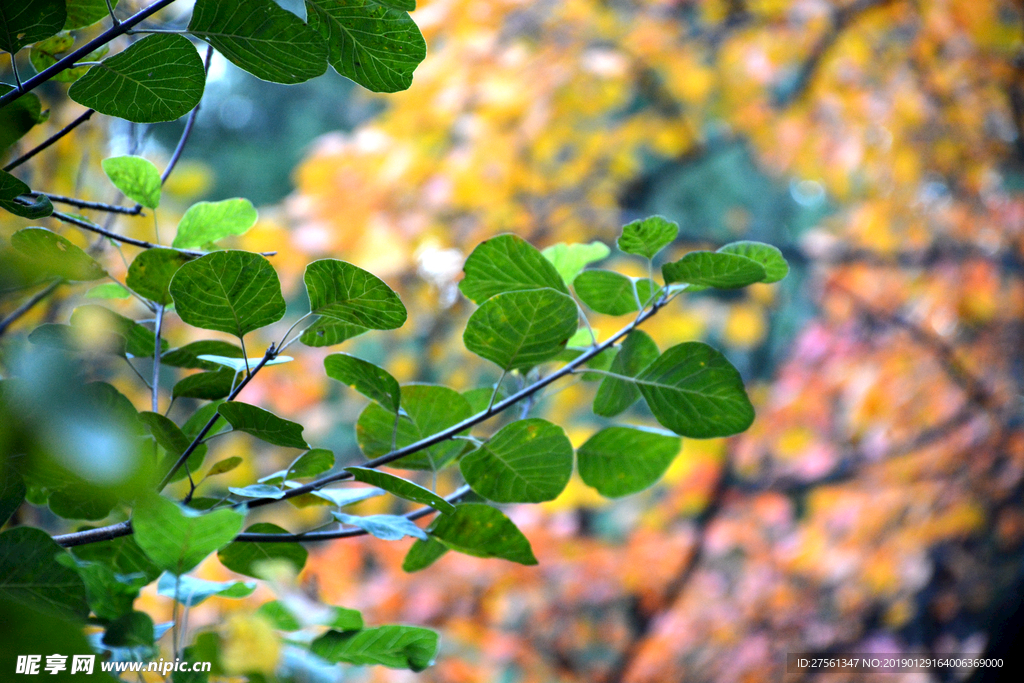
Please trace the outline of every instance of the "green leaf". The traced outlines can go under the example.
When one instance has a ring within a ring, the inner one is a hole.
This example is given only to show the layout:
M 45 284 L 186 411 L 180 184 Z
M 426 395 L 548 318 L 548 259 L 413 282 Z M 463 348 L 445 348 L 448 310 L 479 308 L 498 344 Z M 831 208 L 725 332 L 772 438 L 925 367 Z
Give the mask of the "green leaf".
M 463 396 L 450 388 L 432 385 L 415 384 L 402 387 L 402 407 L 406 413 L 398 419 L 397 437 L 393 439 L 395 435 L 395 414 L 375 403 L 369 404 L 360 415 L 356 425 L 356 434 L 359 445 L 365 455 L 370 458 L 390 453 L 394 447 L 402 448 L 451 427 L 472 415 L 469 403 Z M 389 465 L 393 467 L 405 469 L 420 469 L 436 471 L 442 468 L 462 452 L 464 445 L 461 441 L 447 440 L 422 451 L 402 458 Z
M 330 318 L 323 318 L 304 330 L 300 337 L 300 342 L 307 346 L 314 347 L 322 347 L 336 345 L 369 331 L 367 328 Z
M 391 541 L 401 539 L 406 536 L 410 536 L 424 540 L 428 538 L 425 532 L 404 516 L 380 514 L 363 517 L 337 512 L 330 513 L 341 523 L 357 527 L 378 538 Z
M 394 329 L 402 326 L 407 318 L 407 311 L 396 293 L 383 281 L 370 273 L 349 263 L 333 259 L 322 259 L 307 265 L 304 277 L 312 313 L 356 326 L 373 329 Z
M 104 172 L 117 189 L 121 191 L 125 196 L 147 208 L 156 209 L 159 205 L 161 197 L 161 187 L 162 183 L 160 173 L 154 164 L 147 159 L 137 156 L 122 156 L 103 159 L 102 164 Z
M 36 125 L 45 122 L 49 115 L 48 110 L 44 114 L 39 97 L 33 93 L 27 93 L 20 98 L 0 108 L 0 154 L 2 154 Z M 0 95 L 5 94 L 5 91 L 9 91 L 4 85 L 0 85 Z
M 547 288 L 502 293 L 489 298 L 470 316 L 463 338 L 466 349 L 495 363 L 504 370 L 529 368 L 554 357 L 565 348 L 566 341 L 576 332 L 578 325 L 578 310 L 576 302 L 568 295 Z
M 67 15 L 64 0 L 0 0 L 0 49 L 13 54 L 25 46 L 49 37 L 60 31 L 66 21 Z
M 60 517 L 67 519 L 100 520 L 108 516 L 118 502 L 117 496 L 109 491 L 83 483 L 76 486 L 70 486 L 52 492 L 47 502 L 50 511 Z
M 77 571 L 84 583 L 89 606 L 99 619 L 114 621 L 127 614 L 131 613 L 134 601 L 138 596 L 141 588 L 150 582 L 148 577 L 141 573 L 116 574 L 110 566 L 101 562 L 85 562 L 76 560 L 73 556 L 61 554 L 58 558 L 58 562 Z
M 86 294 L 86 298 L 92 298 L 106 300 L 112 300 L 116 299 L 121 300 L 130 298 L 131 294 L 129 290 L 117 283 L 105 283 L 91 288 Z
M 70 320 L 71 326 L 84 333 L 87 337 L 95 331 L 104 330 L 122 337 L 125 341 L 125 351 L 135 357 L 153 356 L 156 342 L 155 332 L 101 305 L 87 304 L 76 308 L 72 313 Z M 167 344 L 166 340 L 161 339 L 162 350 Z
M 352 473 L 355 480 L 376 486 L 406 500 L 422 503 L 430 506 L 442 513 L 454 512 L 455 506 L 431 491 L 409 480 L 384 472 L 372 469 L 360 467 L 346 467 L 346 471 Z
M 621 251 L 651 259 L 666 246 L 672 243 L 678 234 L 678 225 L 660 216 L 652 216 L 644 219 L 637 220 L 623 226 L 622 233 L 617 241 L 617 245 Z
M 85 585 L 76 571 L 61 564 L 55 557 L 66 552 L 43 531 L 35 528 L 22 526 L 10 529 L 0 534 L 0 600 L 15 601 L 35 609 L 83 619 L 88 613 Z
M 0 200 L 0 207 L 13 214 L 26 219 L 33 220 L 49 216 L 53 214 L 53 207 L 49 198 L 41 195 L 33 197 L 20 197 L 15 200 Z
M 195 607 L 209 598 L 214 596 L 238 599 L 247 597 L 253 593 L 256 587 L 256 583 L 251 581 L 241 582 L 230 581 L 220 582 L 206 580 L 186 575 L 176 576 L 169 572 L 162 575 L 157 585 L 157 591 L 159 595 L 175 599 L 181 604 L 188 607 Z
M 74 556 L 84 561 L 101 563 L 111 568 L 114 573 L 126 576 L 138 573 L 143 575 L 148 583 L 157 578 L 161 574 L 161 569 L 154 565 L 138 545 L 133 535 L 76 547 L 73 550 Z
M 266 410 L 244 403 L 233 401 L 224 403 L 219 406 L 218 411 L 232 426 L 236 431 L 243 431 L 274 445 L 305 449 L 310 448 L 302 437 L 303 428 L 300 424 L 283 419 Z
M 393 2 L 373 0 L 306 0 L 307 23 L 327 41 L 329 62 L 337 72 L 373 92 L 395 92 L 408 89 L 412 82 L 413 71 L 426 56 L 426 44 L 416 25 L 406 11 L 396 8 Z
M 785 278 L 789 272 L 789 265 L 779 249 L 771 245 L 752 241 L 738 241 L 726 245 L 717 250 L 720 253 L 733 254 L 745 257 L 755 261 L 764 267 L 767 276 L 761 282 L 768 283 L 777 282 Z
M 460 469 L 466 481 L 476 493 L 490 500 L 501 503 L 530 502 L 534 503 L 552 500 L 563 491 L 571 476 L 573 465 L 573 448 L 562 428 L 545 420 L 533 418 L 512 422 L 501 429 L 483 445 L 460 460 Z
M 41 72 L 52 66 L 70 53 L 74 45 L 74 37 L 67 33 L 60 33 L 52 37 L 40 42 L 33 44 L 30 53 L 30 61 L 37 72 Z M 90 66 L 80 66 L 78 67 L 65 69 L 53 75 L 53 80 L 58 82 L 71 83 L 76 81 L 88 72 Z M 90 62 L 99 62 L 109 51 L 109 45 L 103 45 L 87 55 L 79 59 L 79 63 Z M 104 15 L 107 10 L 104 6 Z
M 63 237 L 43 228 L 32 227 L 20 230 L 11 236 L 11 246 L 49 277 L 59 277 L 63 279 L 75 281 L 89 281 L 106 277 L 106 273 L 100 265 L 84 251 Z
M 247 368 L 255 368 L 263 358 L 250 358 L 246 359 L 239 357 L 230 357 L 208 354 L 202 354 L 197 356 L 197 360 L 209 363 L 216 367 L 229 369 L 236 373 L 241 373 L 246 372 Z M 264 363 L 264 367 L 288 363 L 294 360 L 291 356 L 278 356 Z
M 1 528 L 19 508 L 24 501 L 27 489 L 23 479 L 8 463 L 1 463 L 0 468 L 0 526 Z
M 329 631 L 310 644 L 310 652 L 332 663 L 342 662 L 360 666 L 379 665 L 397 669 L 409 669 L 415 672 L 423 671 L 433 663 L 438 647 L 438 634 L 430 630 L 411 626 L 390 625 L 356 631 Z
M 226 332 L 241 338 L 247 333 L 280 320 L 287 311 L 277 274 L 271 264 L 260 255 L 242 251 L 217 251 L 183 265 L 173 277 L 169 289 L 178 314 L 184 322 L 195 327 Z
M 479 503 L 464 503 L 456 505 L 456 513 L 438 516 L 428 529 L 431 535 L 453 550 L 478 557 L 487 558 L 496 557 L 526 565 L 536 565 L 537 561 L 525 536 L 501 511 L 488 505 Z
M 431 565 L 448 551 L 448 547 L 431 537 L 426 541 L 417 540 L 410 548 L 403 562 L 402 567 L 403 571 L 410 573 L 422 570 Z
M 288 563 L 294 570 L 296 574 L 302 570 L 308 557 L 308 552 L 298 543 L 234 542 L 218 551 L 218 557 L 223 565 L 234 572 L 257 578 L 261 578 L 257 573 L 259 563 L 269 561 L 282 561 Z M 285 529 L 270 523 L 257 523 L 246 529 L 246 533 L 288 534 Z
M 214 463 L 204 477 L 207 478 L 229 472 L 235 469 L 242 464 L 243 460 L 240 456 L 233 456 Z
M 161 361 L 165 365 L 182 368 L 210 370 L 216 370 L 222 368 L 222 363 L 216 363 L 200 359 L 201 355 L 215 356 L 221 358 L 242 358 L 242 350 L 236 345 L 222 340 L 203 340 L 190 343 L 162 354 Z
M 19 179 L 6 171 L 0 170 L 0 200 L 9 200 L 27 194 L 30 190 L 29 186 Z
M 732 289 L 744 287 L 763 280 L 767 277 L 765 268 L 760 263 L 740 255 L 724 253 L 697 251 L 688 254 L 678 261 L 666 264 L 661 268 L 666 284 L 680 283 L 724 289 Z
M 396 414 L 399 409 L 401 397 L 399 384 L 387 371 L 373 364 L 350 355 L 339 353 L 325 357 L 324 364 L 327 376 L 351 387 L 368 398 L 375 401 Z
M 334 465 L 335 461 L 334 454 L 328 449 L 316 448 L 308 451 L 297 458 L 289 467 L 288 474 L 289 478 L 312 478 L 330 470 Z
M 197 566 L 205 557 L 229 543 L 241 529 L 244 516 L 235 510 L 224 508 L 207 513 L 198 513 L 157 495 L 141 500 L 135 508 L 132 523 L 138 545 L 159 568 L 180 576 Z
M 662 476 L 678 453 L 683 441 L 677 437 L 634 428 L 614 426 L 602 430 L 590 437 L 577 451 L 579 473 L 583 481 L 606 497 L 620 497 L 638 492 L 652 485 Z
M 660 424 L 682 436 L 693 438 L 709 438 L 729 436 L 747 430 L 754 418 L 754 411 L 745 391 L 739 372 L 714 348 L 699 342 L 687 342 L 670 348 L 637 376 L 636 382 L 650 409 Z
M 357 631 L 362 629 L 364 625 L 361 614 L 356 610 L 324 605 L 317 605 L 312 609 L 291 609 L 284 603 L 275 600 L 264 604 L 256 611 L 271 620 L 276 629 L 287 631 L 296 631 L 308 625 L 323 625 L 344 631 Z
M 201 100 L 205 85 L 205 69 L 195 47 L 186 37 L 175 34 L 155 34 L 143 38 L 123 51 L 94 66 L 68 89 L 68 96 L 80 104 L 106 114 L 137 123 L 155 123 L 175 120 L 192 110 Z
M 327 68 L 328 49 L 325 41 L 315 29 L 308 26 L 296 15 L 283 9 L 271 0 L 197 0 L 188 29 L 190 33 L 206 41 L 231 62 L 242 69 L 265 81 L 286 84 L 300 83 L 323 74 Z
M 108 6 L 106 0 L 66 0 L 67 19 L 64 25 L 64 30 L 72 30 L 84 28 L 96 23 L 109 16 Z M 110 8 L 116 8 L 119 0 L 110 0 Z
M 172 398 L 191 398 L 205 400 L 214 400 L 227 397 L 233 388 L 237 375 L 234 371 L 223 368 L 215 371 L 198 373 L 186 376 L 177 382 L 172 389 Z
M 228 426 L 226 422 L 218 413 L 218 409 L 222 402 L 218 400 L 201 406 L 188 418 L 182 426 L 182 431 L 190 438 L 195 438 L 212 417 L 217 417 L 213 427 L 207 432 L 207 436 L 211 436 L 222 431 Z
M 650 280 L 643 278 L 630 278 L 615 272 L 602 270 L 589 270 L 580 274 L 573 283 L 576 294 L 589 308 L 599 313 L 618 316 L 638 312 L 638 299 L 641 304 L 647 304 L 651 298 L 652 293 Z
M 177 232 L 173 242 L 174 248 L 185 248 L 202 247 L 231 235 L 242 235 L 255 225 L 259 214 L 248 199 L 236 198 L 216 202 L 199 202 L 191 206 L 185 213 L 178 225 Z
M 172 278 L 179 268 L 190 260 L 187 256 L 171 249 L 148 249 L 140 253 L 134 260 L 129 268 L 125 283 L 139 295 L 161 306 L 165 306 L 171 301 L 168 288 Z
M 162 464 L 160 471 L 168 471 L 172 465 L 184 452 L 192 441 L 173 421 L 161 414 L 152 412 L 139 412 L 138 418 L 147 428 L 156 441 L 168 453 L 168 461 Z M 190 455 L 186 462 L 187 468 L 182 467 L 173 476 L 171 481 L 178 481 L 186 477 L 189 472 L 194 473 L 202 466 L 207 450 L 206 444 L 200 444 Z
M 566 284 L 572 283 L 584 268 L 588 265 L 606 258 L 610 253 L 610 249 L 603 243 L 595 241 L 588 244 L 573 244 L 559 243 L 543 250 L 542 255 L 552 263 Z
M 658 358 L 659 352 L 657 345 L 646 333 L 640 330 L 634 330 L 628 334 L 619 351 L 607 371 L 626 377 L 635 377 Z M 609 376 L 605 376 L 596 393 L 593 408 L 595 414 L 606 417 L 612 417 L 631 407 L 640 397 L 640 392 L 635 383 Z
M 299 614 L 294 613 L 279 601 L 273 600 L 263 604 L 257 609 L 257 613 L 270 621 L 275 629 L 286 631 L 296 631 L 302 629 L 305 625 L 297 618 Z
M 110 624 L 103 636 L 102 643 L 106 646 L 117 648 L 150 650 L 155 655 L 154 642 L 156 638 L 154 624 L 151 617 L 144 612 L 132 611 Z
M 284 497 L 285 491 L 275 486 L 259 484 L 255 484 L 244 487 L 229 487 L 229 491 L 233 494 L 247 498 L 266 498 L 278 500 Z
M 458 286 L 465 296 L 476 303 L 481 304 L 497 294 L 525 290 L 533 290 L 549 288 L 568 295 L 569 290 L 555 266 L 534 247 L 517 235 L 501 235 L 480 243 L 468 257 L 464 266 L 465 277 Z
M 333 505 L 340 508 L 357 503 L 370 498 L 379 496 L 385 493 L 382 489 L 372 488 L 358 487 L 360 488 L 322 489 L 312 492 L 312 495 L 328 501 Z

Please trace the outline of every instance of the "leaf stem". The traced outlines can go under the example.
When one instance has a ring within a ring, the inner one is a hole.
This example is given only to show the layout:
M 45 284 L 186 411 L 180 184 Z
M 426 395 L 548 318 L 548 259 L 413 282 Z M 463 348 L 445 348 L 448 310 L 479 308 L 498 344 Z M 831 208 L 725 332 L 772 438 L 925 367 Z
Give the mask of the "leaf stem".
M 64 280 L 58 278 L 51 281 L 49 285 L 32 296 L 16 309 L 0 321 L 0 336 L 6 332 L 7 328 L 30 310 L 41 301 L 53 293 L 56 289 Z
M 58 141 L 90 118 L 96 111 L 92 109 L 88 109 L 87 111 L 42 143 L 18 158 L 4 166 L 3 170 L 8 172 L 26 162 Z
M 114 26 L 119 26 L 120 22 L 114 13 L 113 7 L 110 0 L 105 0 L 108 10 L 110 16 Z
M 164 310 L 164 304 L 156 304 L 155 335 L 156 340 L 154 346 L 152 389 L 152 410 L 155 414 L 159 412 L 159 388 L 161 349 L 161 332 Z
M 16 89 L 11 91 L 0 97 L 0 108 L 14 101 L 48 81 L 59 73 L 71 68 L 82 58 L 126 32 L 150 16 L 173 3 L 176 0 L 158 0 L 151 5 L 141 10 L 134 15 L 106 30 L 92 40 L 67 55 L 46 69 L 25 81 Z
M 283 351 L 291 342 L 286 342 L 288 335 L 304 320 L 314 314 L 310 311 L 302 316 L 291 325 L 285 333 L 278 345 L 279 351 Z
M 14 53 L 9 53 L 10 60 L 12 71 L 19 89 L 22 88 L 22 84 L 19 73 L 17 67 Z

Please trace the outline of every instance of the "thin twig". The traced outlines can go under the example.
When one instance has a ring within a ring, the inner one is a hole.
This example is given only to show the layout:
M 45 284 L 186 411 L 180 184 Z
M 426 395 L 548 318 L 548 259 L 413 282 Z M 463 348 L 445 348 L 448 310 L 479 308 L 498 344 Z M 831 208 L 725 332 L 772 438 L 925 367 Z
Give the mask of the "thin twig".
M 174 2 L 176 0 L 158 0 L 153 4 L 141 10 L 129 18 L 106 30 L 95 38 L 67 55 L 46 69 L 25 81 L 21 86 L 0 97 L 0 108 L 14 101 L 48 81 L 58 74 L 74 66 L 77 62 L 97 49 L 107 44 L 144 20 Z
M 0 321 L 0 335 L 4 334 L 7 328 L 30 310 L 37 304 L 55 291 L 58 286 L 63 282 L 59 278 L 54 280 L 46 287 L 35 294 L 27 300 L 20 306 Z
M 143 206 L 128 207 L 100 202 L 88 201 L 54 194 L 46 192 L 34 191 L 28 194 L 35 196 L 45 196 L 53 202 L 65 204 L 78 208 L 132 216 L 145 215 L 142 211 Z
M 167 179 L 179 161 L 185 146 L 190 136 L 200 108 L 200 104 L 197 104 L 190 113 L 181 136 L 169 162 L 161 176 L 161 183 L 165 183 Z M 213 52 L 213 47 L 208 45 L 204 63 L 204 69 L 208 74 Z
M 61 139 L 90 118 L 96 111 L 92 109 L 89 109 L 55 134 L 39 145 L 13 161 L 6 165 L 3 170 L 8 172 L 26 162 Z
M 155 344 L 153 361 L 154 365 L 153 369 L 151 390 L 152 398 L 152 412 L 158 413 L 160 365 L 161 351 L 161 336 L 164 308 L 163 304 L 157 304 L 156 308 L 155 331 L 155 336 L 156 340 Z

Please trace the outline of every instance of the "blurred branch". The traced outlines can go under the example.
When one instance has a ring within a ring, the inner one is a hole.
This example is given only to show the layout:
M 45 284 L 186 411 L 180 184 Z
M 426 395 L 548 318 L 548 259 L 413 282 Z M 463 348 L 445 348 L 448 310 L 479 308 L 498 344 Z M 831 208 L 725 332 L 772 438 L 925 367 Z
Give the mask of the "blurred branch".
M 141 10 L 134 15 L 104 31 L 95 38 L 67 55 L 46 69 L 25 81 L 18 87 L 0 97 L 0 108 L 16 100 L 49 80 L 62 71 L 72 68 L 79 61 L 97 49 L 105 45 L 126 32 L 150 16 L 174 2 L 176 0 L 158 0 L 153 4 Z
M 709 496 L 708 503 L 694 521 L 695 540 L 693 549 L 682 563 L 676 574 L 666 587 L 663 594 L 663 604 L 668 611 L 679 600 L 703 557 L 707 529 L 721 510 L 725 496 L 731 486 L 733 475 L 730 461 L 726 460 L 723 464 L 722 471 Z M 644 641 L 650 632 L 659 611 L 644 612 L 637 603 L 633 611 L 634 620 L 632 637 L 606 675 L 601 679 L 603 683 L 622 683 L 631 666 L 641 651 Z
M 62 279 L 57 278 L 46 287 L 35 294 L 27 300 L 20 306 L 0 321 L 0 335 L 4 334 L 8 327 L 24 315 L 36 305 L 55 291 L 58 286 L 62 283 Z
M 832 15 L 830 25 L 801 64 L 790 87 L 776 94 L 775 107 L 782 108 L 787 107 L 799 99 L 807 92 L 827 53 L 834 45 L 844 30 L 857 19 L 868 11 L 893 4 L 896 0 L 858 0 L 846 6 L 836 9 Z
M 8 172 L 26 162 L 58 141 L 90 118 L 96 111 L 92 109 L 88 109 L 87 111 L 42 143 L 15 160 L 6 165 L 3 170 Z
M 165 183 L 179 161 L 196 121 L 201 104 L 200 102 L 192 110 L 189 115 L 181 136 L 164 171 L 161 175 L 161 184 Z M 213 48 L 210 44 L 207 49 L 204 61 L 204 70 L 208 75 L 213 53 Z
M 65 204 L 79 208 L 133 216 L 140 215 L 145 215 L 142 211 L 142 206 L 128 207 L 99 202 L 95 202 L 57 195 L 45 192 L 30 192 L 31 196 L 44 196 L 48 198 L 53 202 Z

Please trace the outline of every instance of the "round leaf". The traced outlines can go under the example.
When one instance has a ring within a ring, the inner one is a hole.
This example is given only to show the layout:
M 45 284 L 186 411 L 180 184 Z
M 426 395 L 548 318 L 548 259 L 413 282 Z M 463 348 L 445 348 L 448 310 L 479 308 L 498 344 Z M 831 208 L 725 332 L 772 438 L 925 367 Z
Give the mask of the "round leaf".
M 304 567 L 309 553 L 298 543 L 234 542 L 218 551 L 218 557 L 223 565 L 229 569 L 238 573 L 256 578 L 261 578 L 258 574 L 258 563 L 270 560 L 287 562 L 297 574 Z M 269 523 L 257 523 L 246 529 L 246 533 L 261 533 L 284 534 L 288 533 L 285 529 Z
M 455 513 L 439 516 L 427 531 L 451 549 L 473 556 L 487 558 L 496 557 L 526 565 L 536 565 L 537 561 L 525 536 L 500 510 L 485 504 L 477 503 L 464 503 L 456 506 Z
M 766 276 L 763 280 L 764 283 L 774 283 L 783 279 L 789 274 L 789 265 L 779 249 L 771 245 L 752 241 L 739 241 L 722 246 L 717 252 L 743 256 L 759 263 L 765 268 Z
M 220 404 L 218 411 L 231 425 L 236 431 L 243 431 L 274 445 L 305 449 L 309 448 L 308 444 L 302 438 L 303 427 L 299 424 L 279 417 L 270 412 L 255 406 L 235 401 Z
M 349 263 L 332 259 L 323 259 L 307 265 L 304 277 L 312 313 L 353 325 L 373 329 L 395 329 L 404 324 L 408 312 L 396 293 L 384 282 L 370 273 Z
M 495 363 L 504 370 L 528 368 L 557 356 L 578 328 L 578 309 L 574 300 L 567 295 L 550 289 L 505 292 L 491 297 L 470 317 L 463 338 L 466 349 Z
M 609 372 L 625 377 L 635 377 L 658 357 L 659 351 L 655 342 L 643 330 L 635 330 L 629 333 L 608 369 Z M 604 376 L 595 396 L 593 407 L 594 414 L 612 418 L 630 407 L 640 398 L 639 390 L 634 382 L 610 376 Z
M 231 509 L 222 509 L 203 514 L 184 508 L 165 498 L 155 495 L 143 500 L 135 507 L 132 523 L 137 543 L 151 560 L 161 569 L 179 575 L 189 571 L 208 555 L 226 545 L 235 537 L 241 528 L 245 516 Z
M 258 213 L 249 200 L 237 198 L 214 202 L 199 202 L 189 207 L 179 223 L 176 235 L 172 243 L 175 248 L 187 248 L 200 247 L 217 241 L 230 235 L 241 235 L 248 231 L 257 221 Z
M 153 163 L 148 160 L 138 156 L 122 156 L 104 159 L 102 163 L 103 170 L 114 185 L 129 198 L 150 209 L 156 209 L 160 204 L 162 182 L 159 172 Z
M 525 419 L 506 425 L 486 443 L 460 460 L 460 469 L 464 478 L 476 493 L 492 501 L 503 503 L 535 503 L 552 500 L 563 491 L 571 476 L 573 464 L 573 447 L 561 427 L 541 419 Z
M 74 281 L 86 281 L 99 279 L 105 277 L 106 273 L 95 260 L 84 251 L 65 238 L 46 229 L 33 227 L 20 230 L 11 236 L 11 245 L 47 275 Z
M 754 260 L 735 254 L 699 251 L 689 253 L 678 261 L 663 265 L 662 271 L 666 284 L 681 283 L 723 289 L 732 289 L 744 287 L 754 283 L 763 281 L 767 276 L 764 266 Z
M 167 249 L 148 249 L 137 256 L 129 268 L 125 283 L 139 295 L 164 307 L 170 302 L 169 285 L 172 278 L 179 268 L 191 259 L 179 252 Z
M 172 278 L 169 289 L 177 312 L 181 319 L 192 326 L 230 333 L 238 337 L 282 319 L 286 309 L 277 273 L 265 257 L 243 251 L 222 251 L 209 254 L 183 265 Z
M 682 442 L 681 438 L 633 428 L 616 426 L 601 430 L 588 439 L 577 451 L 579 474 L 583 481 L 606 497 L 619 497 L 635 493 L 652 485 L 662 476 L 679 452 Z
M 568 289 L 556 267 L 534 247 L 517 235 L 501 235 L 480 243 L 468 257 L 464 267 L 465 276 L 458 286 L 466 297 L 479 304 L 497 294 L 514 291 L 550 288 L 568 295 Z
M 633 279 L 612 271 L 592 270 L 581 273 L 573 283 L 574 290 L 582 302 L 596 312 L 615 316 L 638 312 L 638 299 L 641 304 L 646 304 L 651 295 L 651 285 L 648 279 Z
M 49 37 L 60 31 L 64 25 L 67 15 L 64 0 L 0 0 L 0 49 L 13 54 L 25 46 Z
M 368 398 L 397 413 L 400 405 L 400 389 L 398 383 L 388 372 L 373 364 L 353 356 L 339 353 L 328 356 L 324 361 L 327 376 L 346 384 Z
M 585 267 L 591 263 L 602 260 L 610 254 L 610 250 L 605 244 L 596 241 L 588 244 L 573 244 L 559 243 L 543 250 L 542 255 L 553 264 L 565 283 L 572 283 L 582 270 Z
M 678 225 L 660 216 L 652 216 L 625 224 L 616 245 L 624 252 L 641 256 L 651 259 L 662 249 L 673 242 L 678 234 Z

